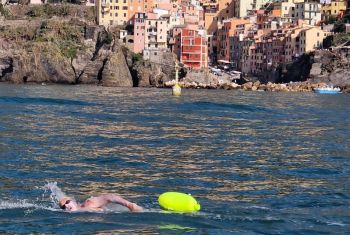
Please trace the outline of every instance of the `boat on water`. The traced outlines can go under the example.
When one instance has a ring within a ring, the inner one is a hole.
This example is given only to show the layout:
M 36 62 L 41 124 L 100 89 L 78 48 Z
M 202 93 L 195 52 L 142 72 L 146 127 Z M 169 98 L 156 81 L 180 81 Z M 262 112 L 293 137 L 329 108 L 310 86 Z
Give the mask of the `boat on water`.
M 314 88 L 314 92 L 320 94 L 336 94 L 341 92 L 341 89 L 337 87 L 329 86 L 331 87 L 326 87 Z

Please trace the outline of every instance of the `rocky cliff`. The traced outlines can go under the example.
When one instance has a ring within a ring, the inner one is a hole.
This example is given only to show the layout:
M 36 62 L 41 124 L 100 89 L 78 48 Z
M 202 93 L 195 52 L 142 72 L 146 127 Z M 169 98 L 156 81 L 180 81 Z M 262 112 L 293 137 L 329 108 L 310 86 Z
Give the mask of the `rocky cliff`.
M 73 17 L 56 17 L 48 19 L 39 17 L 30 20 L 26 19 L 3 20 L 0 25 L 0 81 L 4 81 L 17 83 L 36 82 L 54 83 L 75 84 L 98 84 L 106 86 L 121 86 L 132 87 L 133 83 L 122 48 L 113 37 L 103 27 L 94 25 L 93 23 Z M 28 12 L 23 14 L 33 14 L 33 9 L 27 9 Z

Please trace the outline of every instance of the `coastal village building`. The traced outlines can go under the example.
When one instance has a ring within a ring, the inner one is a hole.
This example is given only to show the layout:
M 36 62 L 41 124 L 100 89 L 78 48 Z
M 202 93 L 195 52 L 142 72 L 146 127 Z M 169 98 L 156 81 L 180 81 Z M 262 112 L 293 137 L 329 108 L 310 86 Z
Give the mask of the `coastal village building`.
M 309 27 L 311 28 L 306 28 L 302 29 L 300 33 L 300 37 L 299 42 L 300 40 L 299 46 L 300 50 L 299 54 L 301 54 L 315 50 L 321 48 L 323 43 L 323 40 L 329 33 L 323 31 L 321 28 L 317 27 Z
M 217 47 L 217 37 L 218 29 L 222 24 L 224 20 L 234 17 L 235 12 L 234 11 L 234 0 L 202 0 L 202 4 L 204 15 L 204 25 L 208 35 L 208 41 L 209 55 L 212 61 L 217 61 L 218 48 Z
M 129 4 L 127 0 L 97 0 L 97 15 L 98 23 L 99 25 L 103 25 L 106 27 L 114 25 L 126 25 L 129 19 L 129 14 L 128 16 L 129 8 Z
M 305 23 L 312 25 L 316 25 L 321 22 L 321 5 L 319 1 L 311 0 L 279 0 L 273 3 L 273 9 L 279 12 L 279 16 L 283 22 L 292 22 L 296 23 L 300 19 L 304 20 Z
M 132 20 L 134 17 L 136 13 L 145 12 L 144 5 L 144 0 L 126 0 L 128 3 L 128 10 L 127 14 L 128 24 L 133 24 Z M 121 1 L 123 0 L 119 0 L 117 1 Z
M 239 18 L 247 16 L 248 12 L 254 10 L 258 10 L 265 6 L 265 4 L 266 4 L 272 0 L 234 0 L 234 12 L 235 10 L 234 16 Z
M 323 20 L 328 20 L 331 16 L 336 17 L 340 16 L 342 14 L 346 11 L 347 7 L 347 0 L 320 0 L 320 2 L 322 5 L 321 12 L 322 10 Z
M 177 37 L 181 40 L 176 40 L 176 44 L 180 43 L 180 48 L 181 48 L 179 61 L 183 63 L 185 67 L 196 69 L 203 69 L 208 67 L 208 53 L 207 40 L 205 30 L 194 30 L 185 28 L 181 29 L 181 33 Z
M 321 14 L 321 5 L 319 2 L 315 1 L 307 1 L 309 2 L 296 3 L 294 9 L 294 22 L 295 22 L 300 19 L 304 21 L 306 23 L 310 25 L 316 25 L 321 22 L 322 19 Z
M 133 37 L 134 35 L 133 41 L 134 43 L 133 48 L 133 52 L 136 53 L 142 53 L 145 47 L 145 39 L 146 19 L 146 14 L 144 13 L 136 13 L 134 16 L 134 32 Z
M 333 15 L 343 11 L 346 1 L 312 0 L 103 0 L 97 0 L 97 6 L 99 14 L 99 23 L 108 27 L 112 25 L 118 25 L 129 26 L 120 31 L 120 39 L 128 48 L 136 53 L 143 54 L 144 59 L 160 62 L 162 53 L 173 52 L 186 67 L 194 69 L 202 69 L 208 67 L 209 62 L 229 65 L 234 69 L 247 74 L 259 74 L 282 63 L 290 63 L 302 54 L 322 47 L 323 41 L 329 33 L 320 28 L 323 14 Z
M 167 20 L 158 18 L 155 14 L 151 14 L 149 13 L 147 14 L 147 18 L 145 21 L 144 51 L 143 52 L 144 59 L 155 60 L 158 56 L 160 52 L 168 50 L 167 49 Z
M 218 61 L 229 63 L 230 51 L 232 47 L 230 44 L 230 37 L 237 35 L 241 28 L 242 26 L 243 28 L 245 24 L 249 24 L 250 20 L 249 19 L 237 18 L 230 18 L 232 19 L 225 20 L 221 29 L 218 30 L 218 43 L 217 45 L 219 53 L 218 54 Z
M 279 16 L 283 22 L 292 22 L 294 18 L 295 1 L 293 0 L 282 0 L 284 1 L 279 1 L 275 3 L 274 4 L 274 10 L 276 10 L 279 12 Z
M 309 17 L 307 17 L 308 23 L 292 15 L 297 12 L 294 10 L 285 14 L 291 14 L 290 17 L 276 17 L 276 12 L 264 10 L 259 10 L 255 12 L 256 18 L 249 17 L 250 22 L 246 22 L 241 25 L 236 26 L 236 33 L 228 34 L 229 38 L 229 50 L 226 49 L 226 38 L 222 36 L 219 45 L 223 45 L 220 49 L 220 53 L 226 60 L 227 56 L 226 51 L 229 51 L 229 61 L 233 68 L 246 74 L 259 75 L 266 71 L 271 67 L 275 67 L 281 64 L 290 63 L 302 54 L 322 47 L 324 38 L 330 34 L 317 26 L 310 25 Z M 308 7 L 312 4 L 303 4 L 301 5 L 296 4 L 293 6 L 307 6 L 302 12 L 312 12 L 313 17 L 318 11 L 318 3 L 314 4 L 314 7 Z M 226 27 L 223 31 L 230 31 L 230 24 L 227 23 Z

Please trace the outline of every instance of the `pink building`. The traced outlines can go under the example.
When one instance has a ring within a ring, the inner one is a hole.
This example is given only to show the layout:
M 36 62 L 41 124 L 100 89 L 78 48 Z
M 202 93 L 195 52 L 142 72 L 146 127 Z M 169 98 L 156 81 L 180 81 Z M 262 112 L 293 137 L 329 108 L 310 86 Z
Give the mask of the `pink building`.
M 133 49 L 134 53 L 142 53 L 144 49 L 145 35 L 145 22 L 146 14 L 144 13 L 136 13 L 134 17 L 134 45 Z
M 160 0 L 158 4 L 158 8 L 166 10 L 170 12 L 170 13 L 174 12 L 174 13 L 178 11 L 179 9 L 179 4 L 177 2 L 169 0 Z

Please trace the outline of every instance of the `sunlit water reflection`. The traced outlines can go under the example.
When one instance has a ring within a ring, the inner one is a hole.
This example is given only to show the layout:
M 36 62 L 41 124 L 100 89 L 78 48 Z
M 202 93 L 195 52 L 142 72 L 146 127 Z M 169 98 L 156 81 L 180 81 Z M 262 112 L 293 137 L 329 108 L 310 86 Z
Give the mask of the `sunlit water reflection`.
M 335 95 L 318 95 L 310 93 L 275 93 L 209 90 L 185 90 L 180 98 L 171 97 L 171 90 L 108 88 L 89 86 L 30 86 L 0 84 L 0 233 L 114 233 L 213 234 L 347 234 L 350 230 L 349 190 L 350 156 L 350 96 L 345 94 Z M 65 193 L 81 200 L 100 193 L 117 193 L 144 206 L 147 210 L 143 213 L 66 213 L 58 209 L 47 190 L 42 187 L 49 182 L 56 182 Z M 202 206 L 202 212 L 193 214 L 162 213 L 157 203 L 157 196 L 166 191 L 180 191 L 190 193 L 198 199 Z

